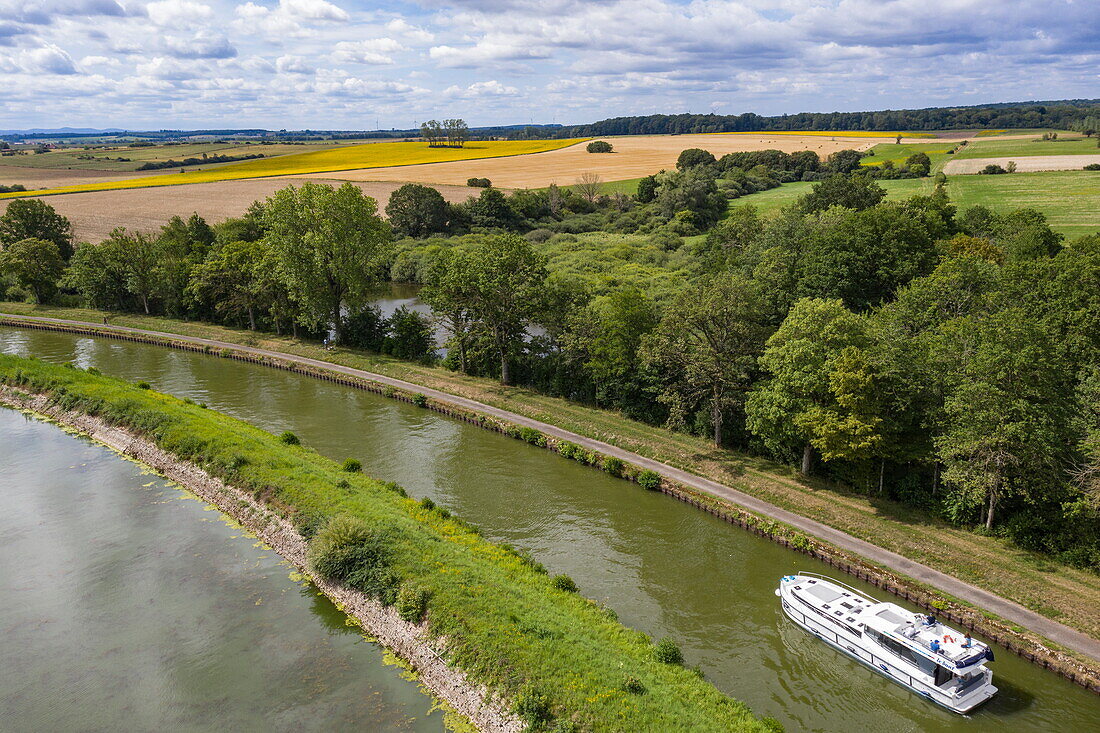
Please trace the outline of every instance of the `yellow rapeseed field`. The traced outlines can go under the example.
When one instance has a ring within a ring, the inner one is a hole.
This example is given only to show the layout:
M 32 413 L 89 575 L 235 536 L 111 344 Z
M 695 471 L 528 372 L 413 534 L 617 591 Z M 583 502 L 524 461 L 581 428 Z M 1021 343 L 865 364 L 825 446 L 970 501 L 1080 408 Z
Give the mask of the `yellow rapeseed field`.
M 372 168 L 388 167 L 522 155 L 559 149 L 578 143 L 581 139 L 506 141 L 472 142 L 461 148 L 430 148 L 422 142 L 371 143 L 261 159 L 183 172 L 6 194 L 0 194 L 0 198 L 5 198 L 178 185 Z

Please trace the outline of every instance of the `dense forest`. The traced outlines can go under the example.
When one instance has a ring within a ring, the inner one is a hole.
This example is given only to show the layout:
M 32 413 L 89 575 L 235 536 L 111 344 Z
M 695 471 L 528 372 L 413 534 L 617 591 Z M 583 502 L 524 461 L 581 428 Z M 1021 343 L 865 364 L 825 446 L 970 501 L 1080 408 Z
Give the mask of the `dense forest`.
M 304 184 L 255 203 L 244 216 L 211 227 L 198 216 L 172 218 L 155 237 L 119 228 L 103 243 L 73 245 L 67 221 L 40 200 L 16 200 L 0 220 L 0 296 L 199 319 L 338 342 L 428 362 L 437 361 L 432 329 L 441 325 L 449 336 L 443 366 L 617 411 L 633 419 L 707 436 L 716 444 L 774 458 L 870 495 L 892 499 L 1077 565 L 1100 570 L 1100 234 L 1064 242 L 1033 209 L 1000 214 L 978 206 L 959 212 L 939 186 L 930 194 L 891 202 L 848 150 L 827 159 L 768 151 L 716 159 L 704 151 L 685 151 L 677 168 L 643 180 L 636 195 L 604 194 L 599 184 L 506 193 L 490 187 L 464 204 L 450 204 L 432 188 L 409 183 L 392 193 L 384 217 L 357 187 Z M 419 283 L 436 322 L 406 309 L 386 319 L 369 302 L 385 280 Z M 733 200 L 746 192 L 800 179 L 815 180 L 812 190 L 773 219 Z M 914 160 L 906 175 L 927 175 L 923 161 Z
M 762 116 L 752 113 L 733 115 L 701 114 L 650 115 L 613 118 L 589 124 L 570 126 L 552 132 L 555 137 L 583 137 L 620 135 L 792 131 L 936 131 L 962 129 L 1050 128 L 1063 129 L 1077 129 L 1083 120 L 1100 114 L 1100 100 L 1069 100 L 1064 101 L 1002 104 L 978 106 L 856 112 L 804 113 L 776 116 Z

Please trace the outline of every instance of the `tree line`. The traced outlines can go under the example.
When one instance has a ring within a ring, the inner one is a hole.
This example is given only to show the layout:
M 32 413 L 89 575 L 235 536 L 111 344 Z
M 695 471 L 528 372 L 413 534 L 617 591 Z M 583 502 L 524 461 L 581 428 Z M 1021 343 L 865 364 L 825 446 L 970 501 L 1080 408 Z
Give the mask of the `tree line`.
M 1067 242 L 1033 209 L 1000 214 L 978 206 L 959 212 L 940 186 L 930 194 L 890 202 L 875 181 L 840 158 L 817 164 L 834 167 L 803 197 L 770 220 L 750 206 L 730 206 L 714 178 L 719 162 L 694 151 L 635 196 L 585 195 L 569 187 L 505 193 L 489 188 L 467 203 L 449 204 L 435 190 L 409 183 L 392 194 L 384 221 L 373 202 L 352 185 L 289 187 L 252 206 L 244 216 L 211 227 L 199 217 L 174 218 L 155 236 L 118 229 L 102 243 L 73 248 L 67 223 L 40 200 L 18 200 L 0 220 L 1 263 L 8 296 L 207 320 L 319 339 L 330 332 L 339 342 L 430 361 L 434 352 L 430 325 L 414 313 L 383 320 L 370 305 L 371 289 L 388 278 L 416 281 L 448 339 L 445 367 L 620 412 L 633 419 L 710 437 L 714 444 L 770 457 L 852 489 L 934 513 L 947 521 L 1005 535 L 1026 549 L 1050 553 L 1079 566 L 1100 567 L 1100 234 Z M 611 241 L 620 266 L 581 276 L 601 264 L 590 257 L 570 272 L 551 264 L 578 242 L 574 230 Z M 630 250 L 676 255 L 675 286 L 661 291 L 636 285 Z

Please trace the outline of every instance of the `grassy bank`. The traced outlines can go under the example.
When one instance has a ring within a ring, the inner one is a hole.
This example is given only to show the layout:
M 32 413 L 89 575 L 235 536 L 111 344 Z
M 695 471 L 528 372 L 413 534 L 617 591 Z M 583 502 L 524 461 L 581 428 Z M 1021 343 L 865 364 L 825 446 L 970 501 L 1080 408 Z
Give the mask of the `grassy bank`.
M 740 703 L 731 700 L 682 665 L 661 660 L 658 648 L 646 637 L 619 624 L 612 613 L 579 596 L 563 580 L 549 578 L 533 561 L 483 539 L 474 529 L 441 510 L 406 497 L 400 487 L 376 481 L 301 446 L 224 415 L 136 385 L 58 365 L 0 355 L 0 382 L 30 392 L 48 394 L 62 408 L 93 415 L 154 441 L 158 447 L 253 495 L 314 537 L 310 551 L 323 575 L 340 578 L 417 617 L 424 611 L 431 635 L 444 637 L 448 661 L 516 703 L 516 713 L 549 729 L 559 721 L 561 730 L 607 730 L 769 730 Z
M 127 315 L 110 317 L 113 324 L 252 345 L 376 372 L 472 399 L 607 442 L 725 484 L 898 553 L 983 588 L 1099 639 L 1100 621 L 1094 610 L 1100 606 L 1100 579 L 1093 573 L 1052 562 L 1049 558 L 1021 550 L 1003 540 L 950 526 L 933 516 L 896 503 L 797 477 L 790 469 L 759 458 L 713 448 L 706 440 L 631 421 L 615 413 L 439 369 L 345 349 L 328 352 L 313 344 L 217 326 Z M 91 324 L 102 323 L 103 312 L 0 303 L 0 311 L 83 320 Z

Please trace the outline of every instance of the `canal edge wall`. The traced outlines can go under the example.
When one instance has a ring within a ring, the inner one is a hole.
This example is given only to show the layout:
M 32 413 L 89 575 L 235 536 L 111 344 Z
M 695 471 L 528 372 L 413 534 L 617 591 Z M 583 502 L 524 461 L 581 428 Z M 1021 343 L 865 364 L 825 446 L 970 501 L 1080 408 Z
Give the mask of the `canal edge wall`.
M 448 665 L 432 642 L 425 627 L 402 620 L 394 607 L 386 607 L 364 593 L 327 580 L 311 571 L 306 558 L 307 542 L 293 525 L 247 493 L 217 479 L 197 466 L 159 448 L 153 442 L 87 414 L 68 411 L 52 403 L 50 396 L 23 392 L 0 384 L 0 405 L 36 414 L 88 436 L 99 443 L 150 468 L 218 508 L 250 531 L 309 578 L 314 585 L 368 634 L 410 666 L 420 682 L 436 697 L 470 720 L 480 730 L 489 733 L 521 733 L 524 724 L 510 712 L 506 703 L 487 688 L 471 681 L 464 672 Z
M 14 316 L 0 313 L 0 325 L 81 335 L 162 346 L 267 366 L 396 399 L 544 448 L 626 480 L 643 483 L 651 471 L 636 463 L 658 464 L 673 474 L 694 475 L 637 455 L 635 463 L 610 453 L 631 453 L 609 445 L 606 452 L 585 449 L 580 444 L 600 442 L 574 434 L 576 443 L 519 423 L 536 422 L 515 414 L 516 423 L 489 413 L 510 414 L 506 411 L 481 405 L 484 411 L 456 404 L 477 402 L 424 387 L 424 392 L 440 393 L 442 399 L 427 396 L 410 383 L 394 387 L 403 380 L 377 375 L 370 379 L 349 373 L 363 371 L 318 360 L 202 338 L 28 316 Z M 1015 629 L 1013 624 L 966 601 L 893 571 L 778 519 L 739 506 L 739 502 L 697 489 L 666 475 L 658 475 L 658 485 L 647 486 L 788 548 L 807 555 L 929 611 L 972 632 L 979 633 L 1025 659 L 1055 673 L 1096 694 L 1100 694 L 1100 661 L 1083 661 L 1043 643 L 1036 632 Z M 554 427 L 555 432 L 572 435 L 568 431 Z M 796 516 L 778 509 L 777 514 Z M 908 560 L 910 566 L 925 567 Z

